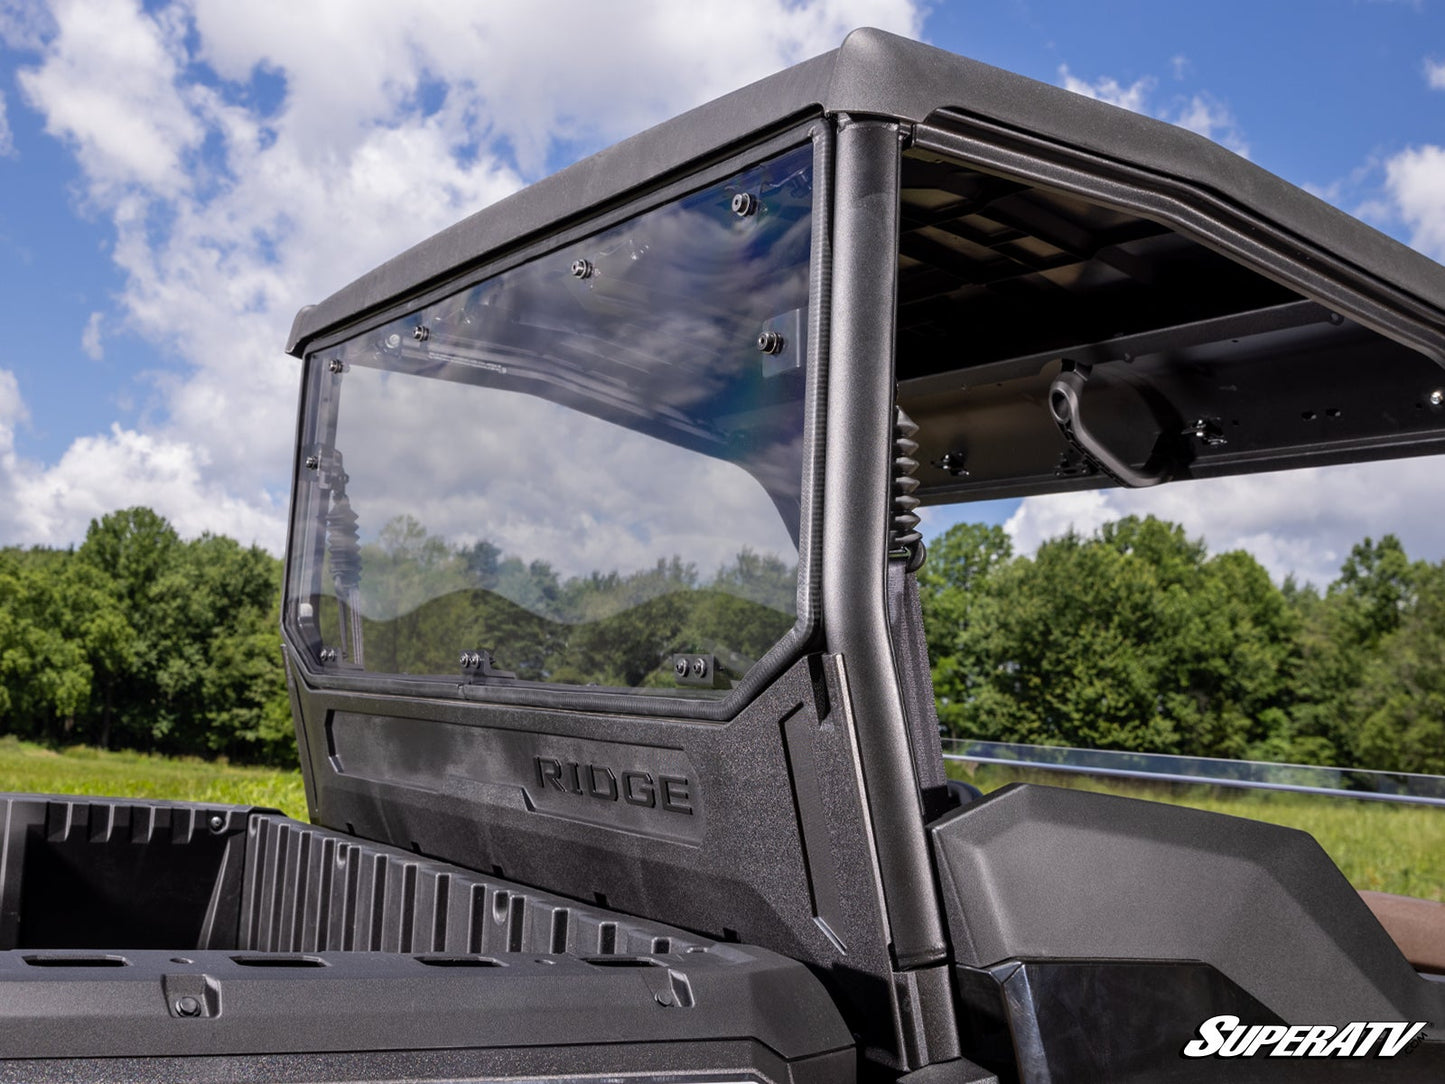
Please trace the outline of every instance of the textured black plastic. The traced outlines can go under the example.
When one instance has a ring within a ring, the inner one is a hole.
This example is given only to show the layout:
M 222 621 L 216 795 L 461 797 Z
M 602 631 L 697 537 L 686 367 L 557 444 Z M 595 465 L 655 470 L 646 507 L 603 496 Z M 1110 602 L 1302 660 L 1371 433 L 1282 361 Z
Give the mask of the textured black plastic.
M 312 820 L 363 840 L 489 873 L 494 877 L 696 932 L 711 939 L 750 942 L 810 964 L 832 992 L 850 1025 L 881 1058 L 897 1059 L 903 1039 L 852 735 L 831 665 L 816 656 L 799 661 L 728 724 L 534 709 L 320 690 L 294 680 L 315 800 Z M 653 808 L 639 810 L 586 793 L 562 794 L 538 779 L 537 757 L 572 764 L 685 779 L 690 814 Z M 298 862 L 299 830 L 288 826 L 288 863 Z M 459 919 L 461 905 L 448 902 L 448 924 Z M 314 842 L 306 863 L 321 870 Z
M 1428 1036 L 1445 1036 L 1445 988 L 1417 975 L 1325 852 L 1307 833 L 1235 817 L 1094 793 L 1032 785 L 1011 785 L 960 809 L 931 827 L 957 963 L 982 968 L 1013 959 L 1193 960 L 1208 964 L 1288 1024 L 1384 1020 L 1429 1021 Z
M 708 951 L 712 940 L 549 895 L 440 862 L 279 817 L 253 817 L 247 832 L 246 875 L 237 948 L 270 952 L 354 951 L 461 954 L 533 953 L 591 956 Z
M 1234 1081 L 1437 1081 L 1445 1077 L 1445 1044 L 1427 1042 L 1391 1059 L 1369 1056 L 1357 1059 L 1283 1059 L 1262 1055 L 1250 1059 L 1184 1058 L 1183 1050 L 1204 1020 L 1219 1014 L 1233 1015 L 1246 1025 L 1281 1023 L 1280 1019 L 1212 967 L 1196 962 L 1085 960 L 1008 961 L 987 969 L 959 968 L 958 985 L 965 1009 L 965 1044 L 974 1058 L 995 1070 L 1002 1081 L 1035 1084 L 1069 1081 L 1108 1081 L 1112 1084 L 1142 1084 L 1162 1080 L 1183 1082 Z
M 650 1063 L 674 1071 L 743 1072 L 774 1080 L 852 1078 L 854 1040 L 822 986 L 804 965 L 753 946 L 726 944 L 258 811 L 232 807 L 8 796 L 1 859 L 8 934 L 0 952 L 0 1059 L 70 1058 L 63 1079 L 108 1079 L 107 1065 L 74 1059 L 133 1058 L 134 1075 L 201 1077 L 154 1058 L 226 1055 L 214 1071 L 239 1079 L 277 1053 L 475 1049 L 486 1054 L 481 1061 L 535 1074 L 579 1067 L 615 1072 Z M 24 1078 L 34 1065 L 0 1060 L 3 1071 Z M 593 1058 L 579 1065 L 568 1051 L 591 1046 Z M 668 1054 L 660 1059 L 640 1053 L 648 1043 Z
M 233 945 L 237 935 L 237 904 L 242 880 L 244 835 L 251 808 L 74 797 L 0 796 L 0 948 L 87 949 Z
M 906 569 L 906 560 L 890 559 L 888 571 L 888 600 L 890 633 L 925 822 L 937 819 L 953 806 L 943 761 L 940 730 L 922 617 L 921 602 L 916 575 Z
M 787 1062 L 757 1044 L 738 1041 L 649 1044 L 617 1043 L 557 1048 L 516 1047 L 503 1049 L 227 1056 L 191 1056 L 184 1058 L 71 1058 L 0 1061 L 0 1082 L 6 1084 L 174 1084 L 178 1080 L 201 1084 L 333 1084 L 498 1084 L 509 1081 L 527 1084 L 563 1079 L 570 1084 L 676 1084 L 729 1082 L 767 1084 L 846 1084 L 854 1079 L 856 1056 L 850 1049 Z
M 485 958 L 373 952 L 250 954 L 212 950 L 115 950 L 119 966 L 96 966 L 77 953 L 70 967 L 52 959 L 38 966 L 21 953 L 0 953 L 0 1049 L 6 1057 L 125 1057 L 567 1046 L 586 1044 L 742 1040 L 758 1043 L 786 1061 L 849 1048 L 853 1041 L 818 982 L 799 964 L 751 946 L 710 945 L 693 952 L 601 957 L 501 952 Z M 182 1001 L 185 978 L 195 982 L 194 1013 Z

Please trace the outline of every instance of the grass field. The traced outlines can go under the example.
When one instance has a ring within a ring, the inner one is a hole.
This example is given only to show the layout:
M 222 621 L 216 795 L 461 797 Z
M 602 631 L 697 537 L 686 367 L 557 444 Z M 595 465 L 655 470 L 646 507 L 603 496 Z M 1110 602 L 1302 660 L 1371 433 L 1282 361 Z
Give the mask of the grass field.
M 1356 888 L 1445 901 L 1445 809 L 1354 799 L 1187 784 L 1154 784 L 1102 779 L 1044 771 L 1021 771 L 994 766 L 977 766 L 971 775 L 961 763 L 949 762 L 950 772 L 987 792 L 1016 781 L 1071 787 L 1186 806 L 1274 823 L 1307 831 L 1318 841 Z
M 130 752 L 104 752 L 88 747 L 74 747 L 57 751 L 7 736 L 0 738 L 0 792 L 24 792 L 166 799 L 273 807 L 303 820 L 308 819 L 300 770 L 282 771 L 271 769 L 231 766 L 187 758 L 176 759 Z

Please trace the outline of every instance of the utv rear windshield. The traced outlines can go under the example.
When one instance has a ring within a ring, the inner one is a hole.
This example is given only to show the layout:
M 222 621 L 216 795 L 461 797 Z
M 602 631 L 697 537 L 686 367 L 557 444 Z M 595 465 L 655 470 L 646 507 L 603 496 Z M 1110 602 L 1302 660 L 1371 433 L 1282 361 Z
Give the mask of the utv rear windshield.
M 720 697 L 795 625 L 797 610 L 812 192 L 812 150 L 803 147 L 495 276 L 310 356 L 286 619 L 316 668 L 484 682 L 546 682 Z

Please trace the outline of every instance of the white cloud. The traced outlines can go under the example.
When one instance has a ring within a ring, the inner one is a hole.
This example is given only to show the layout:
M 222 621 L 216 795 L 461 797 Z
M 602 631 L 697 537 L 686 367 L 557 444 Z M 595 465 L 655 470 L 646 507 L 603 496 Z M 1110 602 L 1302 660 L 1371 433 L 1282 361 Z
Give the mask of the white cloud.
M 606 5 L 566 0 L 512 7 L 431 0 L 298 4 L 291 0 L 186 0 L 158 7 L 131 0 L 54 0 L 48 15 L 6 4 L 0 8 L 0 37 L 39 56 L 18 78 L 26 100 L 77 156 L 89 210 L 109 217 L 115 229 L 113 258 L 125 277 L 120 321 L 174 361 L 154 378 L 165 408 L 153 423 L 81 439 L 54 467 L 26 467 L 24 497 L 39 504 L 0 527 L 0 540 L 73 541 L 96 500 L 113 507 L 145 498 L 179 525 L 264 532 L 272 548 L 281 542 L 278 510 L 285 502 L 297 369 L 281 351 L 293 314 L 399 251 L 521 186 L 576 148 L 598 147 L 788 64 L 836 46 L 852 26 L 868 24 L 916 35 L 922 15 L 912 0 L 744 0 L 684 5 L 648 0 Z M 110 498 L 71 471 L 79 456 L 105 456 Z
M 508 552 L 546 559 L 564 576 L 585 575 L 596 569 L 632 573 L 679 554 L 707 578 L 746 547 L 795 561 L 797 552 L 772 501 L 758 481 L 739 466 L 627 430 L 527 394 L 494 391 L 488 396 L 457 385 L 387 374 L 357 366 L 346 377 L 346 401 L 335 441 L 352 481 L 349 495 L 363 539 L 370 540 L 395 516 L 413 515 L 434 535 L 467 545 L 484 537 Z M 523 470 L 489 470 L 487 465 L 519 463 L 519 455 L 530 461 L 563 460 L 565 467 L 549 474 L 544 487 Z M 550 446 L 539 434 L 567 433 L 565 448 Z
M 1061 65 L 1057 73 L 1064 88 L 1078 94 L 1138 113 L 1156 117 L 1216 141 L 1241 156 L 1248 157 L 1249 148 L 1229 108 L 1208 93 L 1197 93 L 1187 97 L 1178 97 L 1163 105 L 1156 105 L 1150 100 L 1158 81 L 1152 76 L 1142 76 L 1126 86 L 1113 77 L 1104 76 L 1091 82 L 1075 77 L 1066 65 Z M 1174 78 L 1181 81 L 1192 66 L 1186 57 L 1176 55 L 1171 62 Z
M 1428 85 L 1433 89 L 1445 90 L 1445 61 L 1439 61 L 1427 59 L 1424 65 L 1425 73 Z
M 81 344 L 82 352 L 92 360 L 97 361 L 104 360 L 104 348 L 102 340 L 102 330 L 103 314 L 97 311 L 91 313 L 81 336 Z
M 1100 490 L 1025 499 L 1005 526 L 1020 552 L 1032 553 L 1042 541 L 1072 528 L 1087 535 L 1104 523 L 1129 514 L 1152 514 L 1183 525 L 1191 537 L 1204 537 L 1212 553 L 1245 548 L 1279 581 L 1290 573 L 1322 587 L 1334 579 L 1353 545 L 1362 539 L 1395 532 L 1412 556 L 1437 561 L 1445 557 L 1445 519 L 1438 515 L 1440 479 L 1445 470 L 1445 458 L 1429 457 L 1175 483 L 1143 490 Z
M 53 23 L 48 12 L 42 5 L 31 0 L 0 0 L 0 42 L 14 49 L 35 49 L 40 47 L 46 34 L 53 30 Z
M 1166 112 L 1160 115 L 1175 124 L 1220 143 L 1241 156 L 1248 156 L 1249 148 L 1241 135 L 1234 117 L 1228 108 L 1208 94 L 1199 93 L 1192 96 L 1188 101 L 1176 106 L 1172 113 Z
M 1431 145 L 1408 149 L 1390 158 L 1385 165 L 1385 186 L 1390 202 L 1388 209 L 1409 227 L 1411 245 L 1438 260 L 1445 260 L 1445 148 Z
M 9 156 L 14 154 L 13 138 L 8 119 L 5 96 L 0 93 L 0 156 Z
M 1059 68 L 1059 77 L 1066 90 L 1138 113 L 1147 112 L 1147 100 L 1155 85 L 1155 78 L 1148 76 L 1142 77 L 1126 87 L 1111 77 L 1103 77 L 1091 83 L 1073 76 L 1065 64 Z
M 77 439 L 56 464 L 47 466 L 19 458 L 15 448 L 15 429 L 29 418 L 13 373 L 0 368 L 0 498 L 7 510 L 6 543 L 45 544 L 83 538 L 90 521 L 123 506 L 146 505 L 164 512 L 183 535 L 192 536 L 208 531 L 227 534 L 245 543 L 257 542 L 275 547 L 283 536 L 285 509 L 265 494 L 232 495 L 223 485 L 206 479 L 206 449 L 114 426 L 107 434 Z
M 47 133 L 61 137 L 74 148 L 97 200 L 105 201 L 127 186 L 141 186 L 158 195 L 172 195 L 187 187 L 182 157 L 201 142 L 205 130 L 175 85 L 185 58 L 177 27 L 145 16 L 129 3 L 60 0 L 51 7 L 56 21 L 56 33 L 43 66 L 22 71 L 17 78 L 29 102 L 44 113 Z

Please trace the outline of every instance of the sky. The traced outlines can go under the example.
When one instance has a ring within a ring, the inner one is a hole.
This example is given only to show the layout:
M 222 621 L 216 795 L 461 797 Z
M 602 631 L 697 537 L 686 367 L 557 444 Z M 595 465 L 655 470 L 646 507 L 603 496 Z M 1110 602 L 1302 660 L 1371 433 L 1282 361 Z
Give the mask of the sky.
M 0 339 L 0 544 L 68 545 L 83 538 L 89 520 L 121 506 L 151 505 L 188 537 L 210 530 L 279 551 L 283 543 L 299 365 L 281 350 L 294 313 L 419 240 L 530 182 L 682 110 L 838 44 L 852 26 L 875 25 L 1182 125 L 1212 138 L 1438 260 L 1445 259 L 1445 0 L 1318 0 L 1305 4 L 1216 0 L 1212 3 L 850 0 L 481 4 L 443 0 L 53 1 L 0 0 L 0 314 L 13 332 Z M 1394 530 L 1414 556 L 1445 560 L 1439 459 L 1178 485 L 1151 493 L 1099 492 L 928 512 L 927 531 L 976 517 L 1006 524 L 1022 552 L 1070 526 L 1086 531 L 1122 513 L 1151 509 L 1178 521 L 1216 550 L 1247 547 L 1274 573 L 1326 583 L 1356 540 Z

